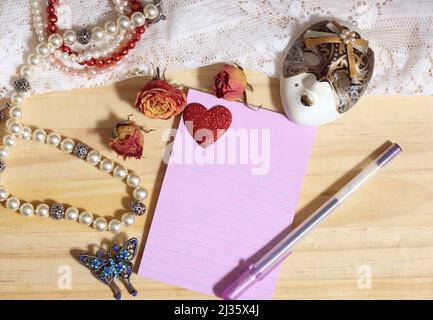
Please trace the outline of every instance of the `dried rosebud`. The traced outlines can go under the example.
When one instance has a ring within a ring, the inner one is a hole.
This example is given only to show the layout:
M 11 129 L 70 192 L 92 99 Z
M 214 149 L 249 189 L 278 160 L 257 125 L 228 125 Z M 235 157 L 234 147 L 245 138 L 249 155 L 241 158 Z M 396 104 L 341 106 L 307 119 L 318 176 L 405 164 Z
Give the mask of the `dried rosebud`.
M 125 159 L 133 157 L 137 159 L 141 158 L 143 153 L 144 137 L 143 129 L 139 126 L 133 122 L 126 120 L 128 121 L 121 122 L 117 124 L 113 132 L 113 137 L 109 140 L 109 145 L 117 154 Z
M 147 83 L 144 87 L 138 94 L 136 99 L 135 106 L 146 116 L 153 119 L 163 119 L 165 120 L 181 113 L 184 109 L 186 105 L 186 97 L 183 91 L 163 80 L 155 79 Z
M 225 64 L 222 71 L 217 74 L 214 78 L 214 94 L 219 98 L 223 98 L 231 101 L 240 99 L 244 97 L 245 91 L 248 85 L 246 76 L 242 68 L 238 66 L 231 65 Z

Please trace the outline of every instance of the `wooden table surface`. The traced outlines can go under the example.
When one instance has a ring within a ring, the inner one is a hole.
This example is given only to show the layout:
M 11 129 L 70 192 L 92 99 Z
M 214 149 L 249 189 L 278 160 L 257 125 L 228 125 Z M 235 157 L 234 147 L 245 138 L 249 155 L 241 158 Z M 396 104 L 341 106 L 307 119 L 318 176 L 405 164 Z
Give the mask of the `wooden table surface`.
M 293 225 L 298 225 L 316 208 L 364 166 L 369 157 L 376 155 L 391 141 L 399 142 L 405 152 L 366 185 L 298 246 L 293 255 L 283 264 L 274 299 L 326 298 L 358 299 L 413 298 L 432 299 L 433 292 L 433 97 L 364 97 L 353 111 L 335 123 L 319 128 Z M 78 252 L 91 250 L 114 239 L 109 233 L 101 234 L 75 223 L 35 217 L 25 218 L 0 207 L 0 299 L 112 299 L 111 291 L 95 279 L 74 258 Z M 139 238 L 141 245 L 139 259 L 144 247 L 165 169 L 160 157 L 166 144 L 161 133 L 174 125 L 175 121 L 149 120 L 134 110 L 132 104 L 137 90 L 147 81 L 142 77 L 105 87 L 39 95 L 28 99 L 25 106 L 25 123 L 51 129 L 63 135 L 84 141 L 104 155 L 122 163 L 106 145 L 115 122 L 135 113 L 134 120 L 155 131 L 145 136 L 144 160 L 126 160 L 126 166 L 140 174 L 150 194 L 147 202 L 149 209 L 145 218 L 138 218 L 137 224 L 114 238 L 120 241 L 133 236 Z M 46 145 L 37 145 L 32 142 L 21 142 L 8 159 L 8 167 L 2 181 L 15 196 L 27 201 L 55 200 L 103 215 L 121 217 L 129 198 L 124 184 L 68 155 Z M 208 299 L 212 297 L 133 275 L 133 282 L 139 292 L 139 299 Z M 248 72 L 248 78 L 256 90 L 248 95 L 250 103 L 282 112 L 279 96 L 278 81 L 253 72 Z M 218 65 L 166 75 L 173 82 L 209 91 Z

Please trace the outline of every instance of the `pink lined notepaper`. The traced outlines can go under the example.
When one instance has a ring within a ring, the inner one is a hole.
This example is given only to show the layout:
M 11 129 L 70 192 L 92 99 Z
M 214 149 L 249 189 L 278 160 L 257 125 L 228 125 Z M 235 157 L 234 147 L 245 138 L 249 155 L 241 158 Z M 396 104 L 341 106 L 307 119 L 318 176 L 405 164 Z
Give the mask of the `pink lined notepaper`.
M 315 128 L 298 126 L 288 121 L 284 115 L 266 110 L 253 111 L 240 103 L 221 100 L 211 95 L 190 89 L 187 103 L 198 102 L 209 108 L 216 105 L 223 105 L 231 111 L 233 118 L 230 130 L 212 145 L 204 149 L 194 142 L 181 120 L 161 190 L 139 270 L 139 275 L 210 295 L 219 296 L 232 281 L 274 243 L 289 228 L 293 218 L 315 135 Z M 271 299 L 279 270 L 274 270 L 268 277 L 249 290 L 242 299 Z

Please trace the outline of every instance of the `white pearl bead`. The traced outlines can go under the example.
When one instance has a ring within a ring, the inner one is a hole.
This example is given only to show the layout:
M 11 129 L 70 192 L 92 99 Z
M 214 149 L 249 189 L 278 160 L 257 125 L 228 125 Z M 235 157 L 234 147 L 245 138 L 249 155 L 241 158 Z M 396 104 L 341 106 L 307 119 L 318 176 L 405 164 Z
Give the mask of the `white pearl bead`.
M 144 25 L 145 21 L 145 16 L 140 12 L 136 12 L 132 14 L 131 17 L 132 24 L 137 27 L 137 26 L 141 26 Z
M 48 217 L 49 215 L 49 211 L 50 209 L 48 205 L 44 203 L 42 203 L 37 206 L 35 211 L 37 216 L 42 217 Z
M 128 173 L 127 169 L 121 166 L 116 166 L 113 171 L 113 176 L 122 180 L 123 179 L 128 175 Z
M 40 62 L 41 61 L 39 56 L 35 54 L 30 54 L 27 59 L 28 64 L 33 66 L 37 66 Z
M 11 210 L 16 211 L 18 210 L 20 206 L 20 200 L 14 197 L 11 197 L 6 200 L 6 207 Z
M 13 106 L 9 111 L 9 114 L 11 118 L 19 119 L 22 118 L 23 114 L 23 112 L 21 108 L 17 106 Z
M 92 164 L 95 165 L 96 165 L 101 161 L 101 157 L 100 153 L 94 150 L 92 150 L 88 153 L 86 161 Z
M 132 173 L 128 175 L 126 181 L 127 185 L 131 187 L 136 187 L 140 185 L 141 179 L 138 175 Z
M 14 93 L 11 98 L 12 103 L 17 106 L 21 106 L 24 102 L 24 96 L 20 93 Z
M 60 48 L 61 47 L 63 43 L 63 39 L 62 36 L 56 33 L 52 34 L 48 37 L 48 42 L 56 49 Z
M 74 44 L 76 40 L 76 35 L 74 31 L 72 30 L 67 30 L 63 35 L 63 39 L 65 43 L 65 44 L 70 45 Z
M 66 209 L 65 214 L 65 219 L 71 221 L 75 221 L 77 220 L 79 216 L 79 212 L 77 208 L 74 207 L 70 207 Z
M 123 2 L 123 0 L 114 0 L 112 1 L 115 6 L 121 5 Z
M 98 218 L 94 220 L 93 224 L 93 228 L 97 231 L 101 232 L 106 230 L 107 228 L 107 221 L 106 219 L 102 217 L 98 217 Z
M 156 5 L 152 4 L 149 4 L 145 6 L 143 10 L 144 16 L 148 19 L 152 21 L 154 21 L 158 19 L 160 15 L 160 11 L 158 7 Z
M 63 140 L 60 145 L 61 150 L 67 152 L 67 153 L 71 153 L 75 145 L 75 142 L 71 139 L 67 138 Z
M 101 27 L 97 26 L 92 29 L 92 37 L 96 40 L 101 40 L 103 39 L 105 35 L 105 31 Z
M 25 203 L 21 205 L 20 210 L 20 214 L 24 216 L 32 216 L 34 212 L 34 206 L 30 203 Z
M 105 31 L 106 33 L 110 35 L 114 35 L 117 31 L 117 25 L 112 21 L 108 21 L 107 23 L 106 21 L 105 27 L 104 25 Z
M 43 43 L 41 43 L 37 45 L 36 50 L 37 53 L 42 56 L 45 57 L 49 55 L 50 51 L 47 45 Z
M 2 202 L 6 200 L 9 196 L 9 192 L 3 187 L 0 187 L 0 201 Z
M 0 146 L 0 159 L 4 159 L 8 157 L 9 153 L 8 147 L 4 146 Z
M 33 71 L 33 68 L 30 66 L 25 65 L 21 67 L 20 71 L 20 75 L 26 78 L 28 78 L 32 75 Z
M 41 143 L 45 142 L 46 138 L 46 132 L 42 129 L 37 129 L 33 131 L 33 135 L 32 136 L 34 141 Z
M 10 122 L 10 124 L 8 126 L 8 131 L 12 134 L 17 135 L 21 133 L 22 127 L 20 123 L 15 121 L 14 122 Z
M 134 224 L 135 222 L 135 216 L 132 214 L 128 213 L 124 213 L 121 218 L 122 223 L 126 226 L 130 226 Z
M 59 134 L 52 132 L 53 133 L 49 133 L 46 140 L 46 143 L 49 145 L 57 147 L 60 144 L 61 140 L 61 136 Z
M 3 143 L 5 146 L 12 147 L 16 145 L 17 144 L 17 140 L 15 136 L 11 135 L 7 135 L 3 137 Z
M 33 0 L 29 2 L 31 3 L 30 4 L 31 8 L 39 8 L 40 6 L 39 0 Z
M 87 225 L 91 225 L 93 221 L 93 214 L 90 213 L 85 211 L 86 212 L 82 212 L 79 216 L 79 222 L 82 224 Z
M 133 192 L 133 195 L 136 200 L 142 200 L 146 199 L 147 195 L 147 190 L 145 188 L 141 187 L 136 187 Z
M 131 23 L 130 19 L 126 16 L 121 16 L 117 19 L 117 23 L 120 28 L 125 30 L 125 29 L 129 28 L 129 27 Z
M 112 171 L 114 167 L 114 163 L 110 160 L 109 159 L 105 159 L 100 162 L 100 169 L 104 172 L 108 173 Z
M 119 233 L 122 229 L 123 225 L 122 224 L 119 220 L 115 219 L 113 219 L 109 222 L 108 227 L 109 231 L 115 234 Z
M 23 127 L 20 134 L 20 137 L 25 140 L 30 140 L 32 136 L 32 133 L 31 128 L 27 127 Z
M 115 7 L 115 11 L 119 13 L 123 13 L 125 9 L 125 6 L 121 5 Z

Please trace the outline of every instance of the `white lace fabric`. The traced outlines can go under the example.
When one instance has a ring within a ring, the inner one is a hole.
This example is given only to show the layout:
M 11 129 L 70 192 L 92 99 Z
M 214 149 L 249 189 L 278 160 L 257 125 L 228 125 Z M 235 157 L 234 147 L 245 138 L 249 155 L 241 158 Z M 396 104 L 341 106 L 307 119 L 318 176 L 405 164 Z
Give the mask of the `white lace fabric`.
M 153 25 L 146 31 L 138 45 L 123 63 L 114 70 L 91 79 L 67 75 L 47 64 L 38 67 L 30 81 L 35 93 L 103 85 L 140 75 L 149 74 L 154 66 L 173 71 L 224 62 L 237 63 L 245 68 L 258 71 L 272 77 L 279 77 L 281 68 L 290 40 L 295 37 L 311 22 L 323 18 L 335 18 L 350 23 L 355 20 L 365 39 L 369 40 L 370 46 L 374 51 L 376 60 L 373 80 L 368 89 L 368 94 L 385 95 L 405 94 L 414 95 L 433 95 L 433 0 L 347 0 L 343 1 L 327 0 L 267 0 L 163 0 L 163 7 L 167 20 Z M 18 67 L 23 64 L 30 50 L 38 43 L 32 30 L 29 4 L 29 0 L 0 0 L 0 97 L 4 98 L 11 93 L 11 79 L 16 76 Z M 68 0 L 60 20 L 77 28 L 103 22 L 114 17 L 109 0 Z

